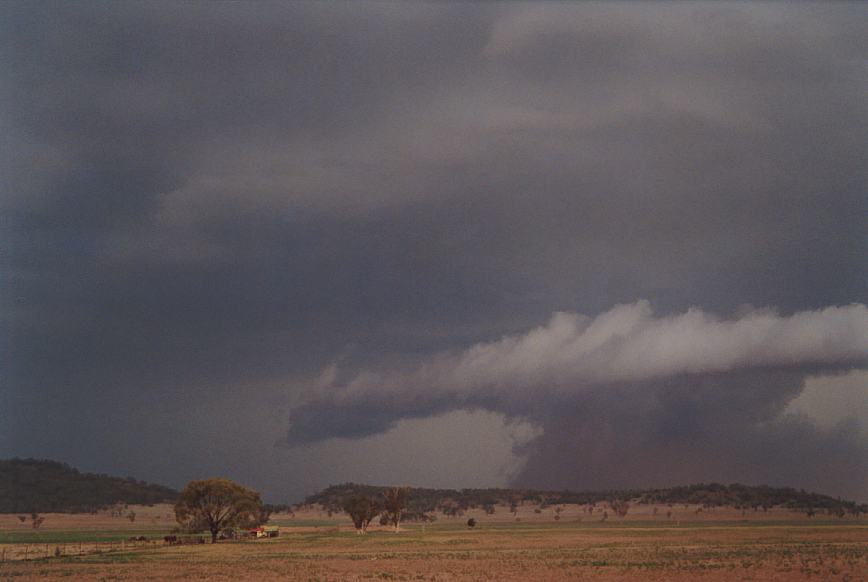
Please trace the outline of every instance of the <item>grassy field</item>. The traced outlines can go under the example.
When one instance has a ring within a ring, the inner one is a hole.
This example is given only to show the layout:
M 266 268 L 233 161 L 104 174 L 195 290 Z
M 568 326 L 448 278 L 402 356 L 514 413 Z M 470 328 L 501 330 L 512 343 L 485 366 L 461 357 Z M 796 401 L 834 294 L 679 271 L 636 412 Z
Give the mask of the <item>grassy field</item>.
M 548 580 L 571 579 L 606 580 L 842 580 L 868 580 L 868 522 L 852 520 L 816 522 L 805 520 L 733 520 L 723 513 L 718 520 L 647 521 L 640 518 L 612 521 L 563 519 L 556 522 L 539 515 L 527 515 L 520 522 L 506 512 L 499 516 L 474 515 L 480 523 L 475 529 L 467 528 L 465 518 L 445 518 L 426 526 L 409 524 L 399 533 L 377 528 L 362 537 L 355 534 L 343 516 L 330 519 L 313 512 L 293 518 L 277 516 L 282 532 L 278 539 L 198 545 L 168 546 L 160 543 L 114 546 L 99 553 L 53 556 L 52 543 L 83 543 L 141 535 L 162 536 L 168 524 L 154 525 L 115 522 L 114 530 L 100 516 L 56 517 L 54 526 L 34 534 L 45 537 L 34 545 L 50 557 L 0 562 L 0 580 L 163 580 L 168 579 L 209 580 Z M 33 543 L 20 523 L 0 519 L 1 549 Z M 60 525 L 78 524 L 63 530 Z

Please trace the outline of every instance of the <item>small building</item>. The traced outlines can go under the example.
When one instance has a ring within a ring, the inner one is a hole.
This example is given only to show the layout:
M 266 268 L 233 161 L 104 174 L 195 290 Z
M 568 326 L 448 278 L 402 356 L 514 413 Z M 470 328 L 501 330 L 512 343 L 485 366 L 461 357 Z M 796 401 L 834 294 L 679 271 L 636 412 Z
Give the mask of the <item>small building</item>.
M 262 538 L 270 538 L 279 536 L 279 527 L 275 525 L 265 525 L 267 526 L 262 526 L 248 530 L 248 534 L 249 536 L 257 539 Z

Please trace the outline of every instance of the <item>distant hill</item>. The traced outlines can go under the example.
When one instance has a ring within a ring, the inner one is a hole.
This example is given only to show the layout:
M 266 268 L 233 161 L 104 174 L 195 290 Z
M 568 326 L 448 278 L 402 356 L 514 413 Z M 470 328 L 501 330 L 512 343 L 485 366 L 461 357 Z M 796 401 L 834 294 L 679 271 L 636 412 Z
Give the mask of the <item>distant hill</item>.
M 139 481 L 131 477 L 121 478 L 100 474 L 82 473 L 66 464 L 53 460 L 17 459 L 0 460 L 0 513 L 61 512 L 88 512 L 107 507 L 117 503 L 150 505 L 163 502 L 174 502 L 178 495 L 177 491 L 167 487 Z
M 796 489 L 734 484 L 726 485 L 712 483 L 657 489 L 616 490 L 583 492 L 522 489 L 437 489 L 413 488 L 408 500 L 408 510 L 415 513 L 442 511 L 446 513 L 469 509 L 490 507 L 495 505 L 532 504 L 542 507 L 567 504 L 592 504 L 624 500 L 642 504 L 688 504 L 709 507 L 731 506 L 740 509 L 767 509 L 778 507 L 840 515 L 868 513 L 868 505 Z M 388 487 L 348 483 L 331 486 L 306 498 L 305 504 L 319 504 L 332 511 L 340 511 L 341 499 L 358 494 L 379 497 Z

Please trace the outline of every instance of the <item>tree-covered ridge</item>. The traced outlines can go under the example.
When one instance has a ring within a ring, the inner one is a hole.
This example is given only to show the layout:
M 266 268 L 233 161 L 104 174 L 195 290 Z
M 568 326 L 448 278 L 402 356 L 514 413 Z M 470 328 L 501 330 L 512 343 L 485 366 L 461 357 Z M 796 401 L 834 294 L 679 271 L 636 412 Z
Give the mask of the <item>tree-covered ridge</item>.
M 498 505 L 511 505 L 534 504 L 542 507 L 566 504 L 592 504 L 627 500 L 642 504 L 689 504 L 710 507 L 730 506 L 747 509 L 764 509 L 779 507 L 801 510 L 827 511 L 831 513 L 868 513 L 868 505 L 792 488 L 711 483 L 655 489 L 613 490 L 584 492 L 525 489 L 438 489 L 412 488 L 408 501 L 408 510 L 413 513 L 488 508 Z M 305 504 L 319 504 L 332 511 L 340 511 L 341 500 L 354 495 L 364 495 L 380 498 L 389 487 L 346 483 L 332 486 L 306 498 Z
M 150 505 L 163 502 L 174 502 L 178 496 L 178 492 L 168 487 L 147 483 L 130 477 L 121 478 L 100 474 L 82 473 L 66 464 L 50 460 L 16 459 L 0 460 L 0 513 L 61 512 L 89 512 L 118 503 Z
M 857 509 L 863 512 L 868 511 L 868 504 L 862 504 L 825 495 L 787 487 L 753 486 L 738 484 L 725 485 L 712 483 L 642 491 L 641 502 L 646 503 L 675 504 L 680 503 L 699 504 L 707 506 L 730 506 L 747 509 L 782 507 L 792 509 L 838 510 L 843 509 L 849 511 Z

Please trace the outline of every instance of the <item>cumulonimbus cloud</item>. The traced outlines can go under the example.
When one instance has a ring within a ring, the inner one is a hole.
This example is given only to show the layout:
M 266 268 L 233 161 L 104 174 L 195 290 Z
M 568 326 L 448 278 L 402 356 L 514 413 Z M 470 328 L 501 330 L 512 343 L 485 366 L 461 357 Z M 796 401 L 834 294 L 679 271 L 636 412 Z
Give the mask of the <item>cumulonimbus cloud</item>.
M 496 341 L 476 344 L 459 353 L 434 355 L 410 370 L 363 370 L 344 382 L 333 367 L 324 372 L 312 400 L 293 411 L 290 441 L 302 442 L 335 436 L 359 436 L 387 429 L 399 418 L 428 415 L 446 409 L 482 407 L 522 416 L 523 407 L 545 408 L 584 393 L 613 386 L 650 384 L 674 377 L 741 374 L 756 370 L 848 369 L 868 363 L 868 307 L 862 304 L 830 307 L 782 316 L 770 310 L 750 310 L 736 318 L 724 319 L 695 308 L 676 315 L 656 316 L 647 300 L 617 306 L 592 318 L 568 312 L 555 313 L 546 325 Z M 324 417 L 343 420 L 332 423 Z

